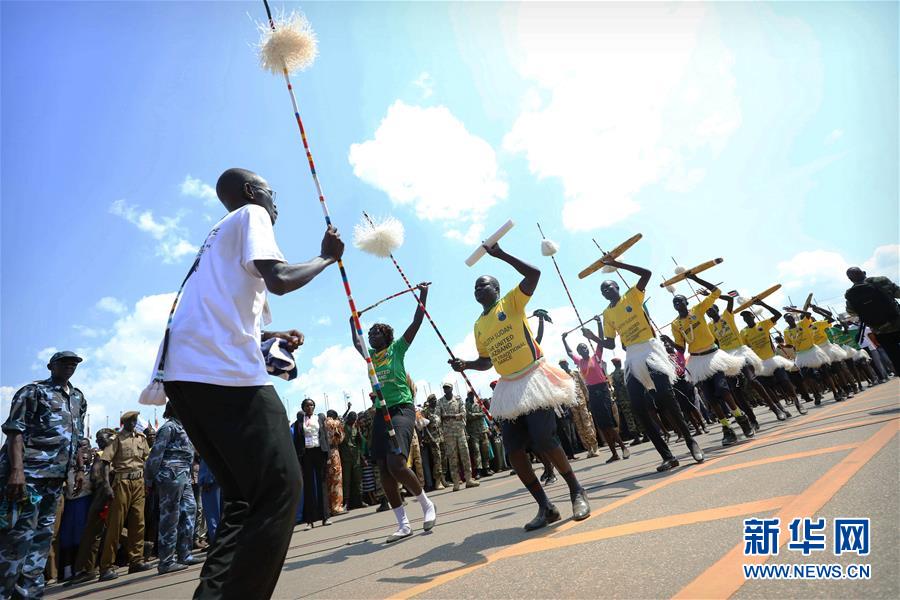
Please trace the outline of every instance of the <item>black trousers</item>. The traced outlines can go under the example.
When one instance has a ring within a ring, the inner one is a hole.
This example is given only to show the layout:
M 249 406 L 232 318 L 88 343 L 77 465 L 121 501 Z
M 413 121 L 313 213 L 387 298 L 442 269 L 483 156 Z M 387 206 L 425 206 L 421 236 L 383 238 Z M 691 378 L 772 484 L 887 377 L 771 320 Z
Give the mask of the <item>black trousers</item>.
M 686 444 L 691 444 L 693 438 L 686 423 L 678 402 L 675 398 L 672 385 L 667 375 L 650 370 L 651 378 L 656 390 L 651 391 L 644 388 L 643 384 L 630 374 L 625 382 L 632 405 L 632 411 L 639 420 L 643 429 L 652 442 L 657 451 L 664 460 L 672 458 L 672 454 L 661 433 L 649 413 L 651 403 L 655 403 L 658 410 L 666 414 L 680 433 Z
M 329 504 L 327 498 L 325 476 L 325 469 L 327 454 L 318 447 L 306 448 L 301 458 L 304 503 L 303 508 L 304 522 L 312 525 L 315 521 L 328 519 L 330 515 Z
M 893 366 L 893 372 L 900 376 L 900 332 L 893 332 L 891 333 L 880 333 L 876 334 L 876 338 L 887 354 Z
M 221 489 L 223 510 L 217 534 L 204 563 L 194 598 L 221 598 L 225 599 L 270 598 L 278 581 L 293 531 L 294 515 L 299 498 L 301 481 L 300 471 L 288 426 L 286 412 L 274 388 L 270 386 L 231 387 L 189 382 L 165 382 L 166 394 L 175 407 L 189 437 L 202 458 L 206 461 Z

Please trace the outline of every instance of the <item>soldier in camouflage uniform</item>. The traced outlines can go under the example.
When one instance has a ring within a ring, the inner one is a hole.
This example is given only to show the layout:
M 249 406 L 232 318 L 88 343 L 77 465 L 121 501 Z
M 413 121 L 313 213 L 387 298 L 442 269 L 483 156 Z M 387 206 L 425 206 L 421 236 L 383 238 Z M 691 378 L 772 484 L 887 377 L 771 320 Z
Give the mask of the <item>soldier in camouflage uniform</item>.
M 472 460 L 481 477 L 494 475 L 490 463 L 490 453 L 487 426 L 483 411 L 475 402 L 474 393 L 469 390 L 466 400 L 466 427 L 468 438 L 468 445 L 471 450 Z
M 144 476 L 147 483 L 157 486 L 159 494 L 158 573 L 163 574 L 182 570 L 193 564 L 198 564 L 203 561 L 191 555 L 195 524 L 196 502 L 192 486 L 192 469 L 195 450 L 180 421 L 173 405 L 168 403 L 162 416 L 167 419 L 157 433 L 155 442 L 144 467 Z
M 422 411 L 423 417 L 429 421 L 423 431 L 423 440 L 430 451 L 432 474 L 434 481 L 434 489 L 439 490 L 445 488 L 445 482 L 443 470 L 443 457 L 441 446 L 444 442 L 441 424 L 441 419 L 437 409 L 437 399 L 434 394 L 430 394 Z
M 70 384 L 69 380 L 82 359 L 71 351 L 54 353 L 49 362 L 50 378 L 24 386 L 12 398 L 9 417 L 1 428 L 8 437 L 0 453 L 0 481 L 7 483 L 0 509 L 0 579 L 3 598 L 39 598 L 43 596 L 44 570 L 52 539 L 57 505 L 67 473 L 71 465 L 75 464 L 75 490 L 79 491 L 83 484 L 82 453 L 78 451 L 83 437 L 86 402 L 82 392 Z
M 646 435 L 642 430 L 638 421 L 634 417 L 628 393 L 621 361 L 619 358 L 613 358 L 614 371 L 610 376 L 615 400 L 622 418 L 626 423 L 629 430 L 633 436 L 632 446 L 648 441 Z
M 588 452 L 587 457 L 594 457 L 599 455 L 597 438 L 592 417 L 587 407 L 588 390 L 579 371 L 572 371 L 567 360 L 559 360 L 559 366 L 575 380 L 576 404 L 570 407 L 572 419 L 581 442 Z
M 472 473 L 465 425 L 466 415 L 465 406 L 461 399 L 453 394 L 453 385 L 445 381 L 443 385 L 444 396 L 439 399 L 438 406 L 438 411 L 442 424 L 442 430 L 449 462 L 450 474 L 454 484 L 453 491 L 458 491 L 461 487 L 459 471 L 461 465 L 464 473 L 466 487 L 476 487 L 480 484 L 472 478 Z

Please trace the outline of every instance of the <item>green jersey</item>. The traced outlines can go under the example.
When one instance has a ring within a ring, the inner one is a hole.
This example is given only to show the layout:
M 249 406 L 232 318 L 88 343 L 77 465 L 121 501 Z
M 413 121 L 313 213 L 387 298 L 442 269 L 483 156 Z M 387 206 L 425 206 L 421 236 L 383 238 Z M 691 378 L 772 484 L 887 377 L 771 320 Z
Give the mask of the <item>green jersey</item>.
M 369 350 L 376 374 L 381 385 L 383 397 L 388 408 L 405 404 L 413 404 L 413 396 L 408 384 L 404 361 L 409 345 L 402 336 L 395 340 L 385 349 L 381 351 Z

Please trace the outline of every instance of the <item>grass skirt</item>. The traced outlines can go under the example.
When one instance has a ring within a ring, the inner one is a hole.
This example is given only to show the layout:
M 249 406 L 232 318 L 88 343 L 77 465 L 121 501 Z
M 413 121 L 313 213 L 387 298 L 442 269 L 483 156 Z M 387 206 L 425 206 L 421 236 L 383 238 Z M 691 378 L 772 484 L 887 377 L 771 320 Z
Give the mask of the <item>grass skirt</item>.
M 495 419 L 511 420 L 539 409 L 555 409 L 576 404 L 575 385 L 573 378 L 560 368 L 547 363 L 545 359 L 541 358 L 527 368 L 513 375 L 501 376 L 495 388 L 490 410 Z
M 691 382 L 697 384 L 713 377 L 716 373 L 721 372 L 728 376 L 734 376 L 740 373 L 745 363 L 745 358 L 741 356 L 734 356 L 717 348 L 716 350 L 710 353 L 701 355 L 691 355 L 687 363 L 686 368 Z
M 819 345 L 818 346 L 821 350 L 827 354 L 831 362 L 837 362 L 845 360 L 848 358 L 847 353 L 839 346 L 830 342 L 826 342 Z
M 787 371 L 793 371 L 797 370 L 796 364 L 784 357 L 776 355 L 763 361 L 762 362 L 762 369 L 758 374 L 768 377 L 773 375 L 778 368 L 783 368 Z
M 650 370 L 665 374 L 673 384 L 677 379 L 674 366 L 661 342 L 654 338 L 644 342 L 627 346 L 624 370 L 626 378 L 630 375 L 634 377 L 648 390 L 656 390 L 650 375 Z
M 822 349 L 817 346 L 813 346 L 811 349 L 797 353 L 795 359 L 796 365 L 801 368 L 818 368 L 831 362 L 830 358 Z
M 730 355 L 743 358 L 746 365 L 752 367 L 754 373 L 758 375 L 762 374 L 763 366 L 762 360 L 758 356 L 752 349 L 745 345 L 743 345 L 735 349 L 729 350 L 724 350 Z
M 854 361 L 864 361 L 869 359 L 868 354 L 864 350 L 860 350 L 856 349 L 851 346 L 845 344 L 840 347 L 847 353 L 847 358 Z

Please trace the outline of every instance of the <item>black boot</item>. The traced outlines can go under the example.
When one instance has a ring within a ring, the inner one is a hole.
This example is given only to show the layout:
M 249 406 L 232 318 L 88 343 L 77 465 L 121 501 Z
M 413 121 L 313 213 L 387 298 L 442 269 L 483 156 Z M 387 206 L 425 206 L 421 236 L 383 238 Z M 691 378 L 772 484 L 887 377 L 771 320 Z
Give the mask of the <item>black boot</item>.
M 536 516 L 523 527 L 527 531 L 531 531 L 542 528 L 559 520 L 561 517 L 559 512 L 555 505 L 550 504 L 546 506 L 540 506 Z

